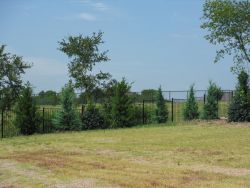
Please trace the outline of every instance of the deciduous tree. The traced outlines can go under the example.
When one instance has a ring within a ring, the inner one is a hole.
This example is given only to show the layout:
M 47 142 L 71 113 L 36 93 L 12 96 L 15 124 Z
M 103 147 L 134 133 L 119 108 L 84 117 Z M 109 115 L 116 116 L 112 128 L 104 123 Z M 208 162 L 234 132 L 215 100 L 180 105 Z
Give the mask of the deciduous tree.
M 88 101 L 92 101 L 91 93 L 98 87 L 103 86 L 101 85 L 111 77 L 109 73 L 105 73 L 101 71 L 95 74 L 93 71 L 94 66 L 98 63 L 110 61 L 107 55 L 107 51 L 100 52 L 100 45 L 104 43 L 102 39 L 103 35 L 103 32 L 99 32 L 97 33 L 93 33 L 92 36 L 85 36 L 81 35 L 77 36 L 71 36 L 59 42 L 59 49 L 67 55 L 72 61 L 68 64 L 69 76 L 73 79 L 75 88 L 84 91 L 88 96 Z
M 0 48 L 0 108 L 3 109 L 10 108 L 14 104 L 16 100 L 19 95 L 22 88 L 22 75 L 25 74 L 25 70 L 31 67 L 32 66 L 24 62 L 21 56 L 13 55 L 9 53 L 5 52 L 5 45 L 1 45 Z
M 217 62 L 227 54 L 230 55 L 234 55 L 234 60 L 235 66 L 231 68 L 234 72 L 239 73 L 243 69 L 249 67 L 250 61 L 250 2 L 247 0 L 206 0 L 204 4 L 203 13 L 203 24 L 200 26 L 208 31 L 208 33 L 205 37 L 209 42 L 215 45 L 217 45 L 222 48 L 218 51 L 214 62 Z

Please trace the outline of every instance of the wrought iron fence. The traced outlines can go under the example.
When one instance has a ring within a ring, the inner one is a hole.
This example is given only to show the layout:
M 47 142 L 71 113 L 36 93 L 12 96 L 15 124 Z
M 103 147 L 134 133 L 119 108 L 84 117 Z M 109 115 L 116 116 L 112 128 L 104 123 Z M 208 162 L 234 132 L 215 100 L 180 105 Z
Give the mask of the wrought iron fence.
M 136 124 L 149 124 L 156 123 L 156 98 L 154 94 L 142 97 L 141 93 L 133 93 L 130 95 L 134 96 L 134 105 L 136 110 L 134 111 L 135 115 L 135 120 Z M 168 111 L 168 122 L 179 122 L 184 121 L 183 112 L 184 107 L 187 100 L 188 95 L 188 91 L 162 91 L 165 100 Z M 53 132 L 53 119 L 57 113 L 61 110 L 61 107 L 57 105 L 39 105 L 38 113 L 41 118 L 40 123 L 38 127 L 38 133 L 48 133 Z M 15 112 L 11 110 L 6 111 L 1 111 L 0 120 L 0 126 L 1 138 L 3 138 L 20 135 L 20 133 L 14 125 L 15 116 Z M 226 118 L 227 116 L 228 107 L 233 96 L 233 91 L 228 90 L 224 90 L 223 95 L 220 101 L 218 101 L 218 116 Z M 196 101 L 197 101 L 200 114 L 201 114 L 205 103 L 206 103 L 206 90 L 196 90 L 195 95 Z M 80 117 L 83 115 L 85 107 L 84 105 L 79 105 L 77 109 L 76 109 Z M 103 112 L 103 103 L 99 100 L 96 106 Z

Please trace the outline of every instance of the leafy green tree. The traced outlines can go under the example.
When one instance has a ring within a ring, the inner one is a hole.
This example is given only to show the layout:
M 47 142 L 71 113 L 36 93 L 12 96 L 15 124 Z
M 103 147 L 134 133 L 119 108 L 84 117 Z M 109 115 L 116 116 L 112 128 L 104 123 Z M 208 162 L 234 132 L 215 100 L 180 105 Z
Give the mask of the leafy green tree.
M 191 85 L 189 92 L 189 94 L 184 110 L 184 118 L 185 120 L 189 120 L 198 119 L 199 115 L 198 109 L 198 105 L 195 99 L 194 85 L 195 84 Z
M 75 130 L 80 130 L 81 128 L 81 123 L 80 118 L 75 109 L 75 105 L 74 104 L 76 96 L 75 95 L 73 87 L 71 82 L 67 83 L 61 92 L 61 102 L 62 110 L 58 113 L 56 115 L 54 119 L 53 120 L 53 124 L 56 130 L 64 131 Z
M 102 31 L 97 33 L 93 33 L 92 36 L 88 36 L 84 37 L 83 35 L 75 36 L 70 36 L 66 39 L 64 39 L 58 44 L 60 45 L 59 49 L 67 55 L 72 61 L 68 64 L 69 74 L 72 79 L 73 77 L 75 88 L 80 90 L 86 92 L 88 101 L 92 102 L 93 99 L 92 94 L 97 87 L 101 87 L 104 83 L 106 81 L 111 77 L 109 73 L 104 73 L 101 71 L 94 75 L 93 71 L 94 66 L 98 63 L 110 61 L 107 55 L 108 50 L 100 53 L 99 46 L 104 43 L 102 39 L 103 35 Z
M 168 119 L 168 111 L 167 107 L 165 103 L 164 96 L 163 98 L 161 87 L 159 87 L 157 97 L 157 101 L 156 106 L 157 104 L 156 113 L 156 119 L 158 123 L 166 123 Z
M 236 91 L 232 101 L 230 104 L 228 114 L 228 119 L 231 123 L 231 121 L 238 122 L 250 121 L 250 96 L 249 79 L 249 75 L 244 71 L 243 71 L 239 74 L 238 79 L 238 84 L 236 88 Z
M 40 93 L 36 96 L 35 97 L 35 98 L 37 102 L 37 104 L 42 105 L 57 105 L 59 102 L 60 101 L 59 96 L 55 91 L 49 90 L 48 91 L 44 91 L 38 92 Z
M 210 80 L 207 93 L 206 102 L 204 106 L 203 113 L 203 119 L 209 119 L 207 120 L 213 119 L 217 119 L 219 118 L 218 113 L 218 102 L 221 98 L 223 93 L 222 94 L 221 88 L 219 88 L 216 84 L 211 81 Z
M 227 54 L 229 55 L 234 54 L 234 60 L 235 66 L 231 68 L 235 72 L 239 72 L 243 69 L 249 66 L 250 60 L 250 23 L 250 2 L 247 0 L 206 0 L 204 4 L 203 13 L 203 20 L 204 22 L 201 27 L 208 30 L 209 34 L 204 37 L 212 44 L 222 46 L 223 48 L 217 51 L 215 62 L 217 62 Z
M 17 128 L 19 129 L 21 134 L 26 135 L 30 135 L 35 133 L 38 129 L 39 124 L 40 120 L 35 102 L 35 101 L 32 96 L 32 89 L 29 83 L 23 88 L 23 89 L 20 94 L 19 98 L 18 98 L 16 107 L 15 108 L 15 112 L 16 114 L 14 123 Z
M 124 78 L 123 78 L 121 82 L 118 82 L 115 86 L 115 90 L 114 97 L 112 97 L 112 108 L 111 112 L 112 120 L 112 127 L 116 127 L 114 128 L 121 127 L 128 127 L 133 125 L 133 106 L 132 102 L 133 102 L 129 94 L 131 87 L 132 86 L 128 84 Z
M 31 67 L 31 66 L 24 62 L 21 56 L 14 55 L 5 52 L 5 45 L 1 45 L 0 48 L 0 108 L 3 109 L 10 109 L 13 104 L 14 104 L 20 93 L 22 89 L 22 76 L 25 72 L 25 70 Z
M 142 99 L 147 100 L 155 100 L 157 97 L 158 91 L 153 89 L 145 89 L 147 90 L 143 90 L 141 93 L 141 95 Z

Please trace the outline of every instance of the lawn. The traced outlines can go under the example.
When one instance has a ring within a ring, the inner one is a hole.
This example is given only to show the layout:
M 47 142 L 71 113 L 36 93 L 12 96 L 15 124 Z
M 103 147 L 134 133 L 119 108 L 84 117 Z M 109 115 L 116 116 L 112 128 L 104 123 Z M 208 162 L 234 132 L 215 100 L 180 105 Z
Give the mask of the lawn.
M 0 140 L 0 187 L 78 187 L 167 187 L 171 188 L 188 187 L 211 187 L 215 188 L 220 187 L 230 188 L 241 187 L 250 187 L 250 124 L 235 125 L 212 123 L 188 123 L 187 125 L 138 127 L 126 129 L 89 131 L 85 132 L 62 133 L 30 136 L 26 137 L 22 136 Z

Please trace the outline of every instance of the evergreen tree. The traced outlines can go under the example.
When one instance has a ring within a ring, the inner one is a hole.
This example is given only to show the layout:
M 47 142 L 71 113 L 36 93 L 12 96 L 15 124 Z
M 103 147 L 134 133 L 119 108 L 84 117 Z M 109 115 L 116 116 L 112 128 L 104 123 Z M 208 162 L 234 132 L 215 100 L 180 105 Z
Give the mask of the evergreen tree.
M 157 97 L 157 104 L 156 115 L 156 119 L 158 123 L 166 123 L 168 119 L 168 111 L 167 107 L 165 103 L 164 96 L 163 98 L 161 87 L 159 87 Z
M 131 97 L 129 96 L 129 92 L 131 88 L 131 86 L 127 83 L 125 79 L 123 78 L 121 82 L 118 82 L 115 86 L 115 90 L 114 97 L 112 97 L 112 108 L 111 112 L 112 120 L 112 127 L 125 127 L 132 126 L 133 124 L 133 107 Z
M 235 94 L 231 103 L 230 104 L 228 113 L 229 121 L 239 122 L 248 121 L 249 123 L 250 119 L 250 93 L 249 88 L 249 75 L 245 72 L 243 71 L 239 74 L 238 79 L 238 85 L 237 85 Z
M 71 82 L 65 85 L 66 86 L 62 89 L 61 96 L 61 101 L 62 110 L 58 113 L 56 115 L 54 119 L 53 118 L 53 123 L 55 127 L 56 130 L 66 131 L 69 130 L 80 130 L 81 128 L 81 123 L 80 118 L 75 109 L 74 100 L 75 102 L 76 96 Z
M 104 117 L 97 107 L 96 106 L 92 104 L 88 104 L 86 111 L 83 113 L 82 120 L 83 129 L 85 130 L 96 129 L 102 129 L 106 128 L 106 126 L 105 122 Z
M 211 81 L 210 80 L 207 93 L 206 102 L 204 106 L 203 113 L 203 119 L 207 119 L 208 120 L 213 119 L 217 119 L 219 118 L 218 113 L 218 102 L 221 98 L 223 94 L 221 90 L 216 84 Z
M 39 117 L 37 112 L 37 108 L 35 102 L 35 101 L 32 96 L 32 89 L 29 83 L 27 83 L 21 92 L 21 94 L 17 102 L 17 104 L 15 108 L 15 111 L 16 115 L 14 123 L 17 128 L 19 128 L 21 134 L 25 135 L 29 135 L 33 134 L 38 130 L 39 122 Z
M 197 119 L 199 117 L 198 106 L 198 105 L 195 99 L 194 86 L 195 85 L 191 85 L 189 92 L 189 94 L 184 110 L 184 119 L 186 120 L 190 120 Z

